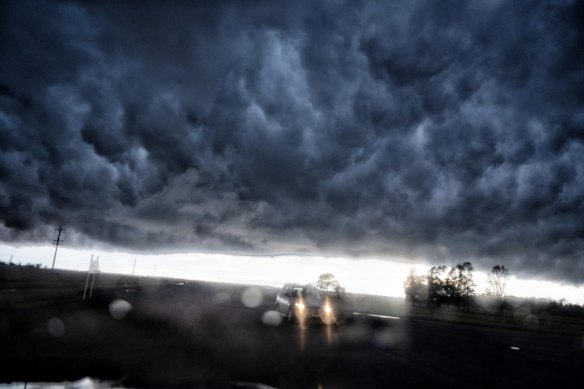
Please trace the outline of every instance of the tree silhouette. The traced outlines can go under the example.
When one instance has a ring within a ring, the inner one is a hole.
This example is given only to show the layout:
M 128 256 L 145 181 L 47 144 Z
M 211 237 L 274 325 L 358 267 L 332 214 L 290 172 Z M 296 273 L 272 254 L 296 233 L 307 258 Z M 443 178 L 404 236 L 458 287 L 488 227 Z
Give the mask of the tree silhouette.
M 495 296 L 501 299 L 505 296 L 507 282 L 509 277 L 509 270 L 504 266 L 494 265 L 491 272 L 488 276 L 488 283 L 491 287 L 487 289 L 487 294 Z
M 428 295 L 428 289 L 427 278 L 426 276 L 416 275 L 414 269 L 411 269 L 409 274 L 404 283 L 404 290 L 406 295 L 406 299 L 410 301 L 413 306 L 421 305 L 427 301 Z
M 428 305 L 433 308 L 438 308 L 447 300 L 446 283 L 445 275 L 446 271 L 446 266 L 441 265 L 439 266 L 434 266 L 429 269 L 427 278 L 428 296 Z
M 470 308 L 470 299 L 474 292 L 474 285 L 472 272 L 474 268 L 470 262 L 465 262 L 452 267 L 446 274 L 447 267 L 443 265 L 430 268 L 427 278 L 428 304 L 430 307 L 437 308 L 444 304 L 453 304 L 459 307 Z
M 463 306 L 467 311 L 470 307 L 470 297 L 474 294 L 474 284 L 472 272 L 474 269 L 470 262 L 463 262 L 462 264 L 458 264 L 451 269 L 447 280 L 447 290 L 450 303 L 455 303 L 458 307 Z
M 316 283 L 316 288 L 322 292 L 329 294 L 334 293 L 337 298 L 341 298 L 345 290 L 340 284 L 336 277 L 331 273 L 325 273 L 320 275 Z

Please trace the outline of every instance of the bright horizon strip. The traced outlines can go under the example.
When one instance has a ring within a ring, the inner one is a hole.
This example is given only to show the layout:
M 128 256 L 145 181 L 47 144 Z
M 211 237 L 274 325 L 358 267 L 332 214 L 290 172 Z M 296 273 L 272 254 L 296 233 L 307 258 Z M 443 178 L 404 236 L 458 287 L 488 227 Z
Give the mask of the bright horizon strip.
M 410 270 L 414 268 L 418 274 L 425 274 L 431 265 L 420 263 L 410 263 L 397 257 L 395 261 L 372 259 L 353 259 L 345 257 L 331 257 L 288 255 L 272 256 L 245 256 L 222 254 L 197 253 L 159 254 L 139 254 L 117 251 L 78 249 L 59 247 L 55 268 L 68 270 L 87 271 L 91 254 L 100 259 L 100 272 L 131 275 L 134 263 L 136 259 L 135 276 L 153 276 L 206 281 L 279 287 L 288 282 L 315 283 L 321 273 L 333 273 L 347 292 L 365 294 L 396 297 L 404 297 L 403 284 Z M 577 286 L 550 281 L 523 279 L 513 276 L 513 269 L 509 269 L 511 273 L 506 295 L 520 297 L 550 298 L 557 300 L 565 298 L 568 303 L 584 304 L 584 285 Z M 51 268 L 55 246 L 24 246 L 18 247 L 0 244 L 0 261 L 8 262 L 12 254 L 13 262 L 24 265 L 28 263 L 37 264 Z M 487 273 L 474 271 L 475 293 L 483 294 L 487 286 Z M 443 263 L 449 267 L 455 263 Z

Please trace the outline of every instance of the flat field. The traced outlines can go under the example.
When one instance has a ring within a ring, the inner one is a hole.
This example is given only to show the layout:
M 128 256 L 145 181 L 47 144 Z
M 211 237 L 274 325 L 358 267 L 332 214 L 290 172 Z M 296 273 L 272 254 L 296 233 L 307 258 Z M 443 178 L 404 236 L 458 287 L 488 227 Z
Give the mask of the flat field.
M 356 295 L 346 307 L 347 319 L 335 326 L 312 325 L 305 328 L 284 322 L 270 314 L 277 290 L 273 288 L 99 274 L 91 299 L 82 300 L 86 277 L 84 273 L 1 266 L 0 271 L 0 382 L 59 382 L 91 377 L 121 387 L 256 387 L 260 384 L 280 388 L 493 387 L 584 387 L 584 332 L 581 322 L 569 322 L 562 332 L 563 319 L 543 318 L 541 326 L 525 325 L 523 320 L 488 315 L 447 311 L 436 313 L 420 309 L 410 310 L 398 299 Z

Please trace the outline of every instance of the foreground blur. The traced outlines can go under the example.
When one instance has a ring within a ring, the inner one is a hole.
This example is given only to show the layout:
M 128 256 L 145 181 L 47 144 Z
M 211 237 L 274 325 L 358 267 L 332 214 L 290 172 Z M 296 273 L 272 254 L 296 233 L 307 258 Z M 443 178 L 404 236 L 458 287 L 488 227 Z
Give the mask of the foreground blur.
M 235 387 L 242 383 L 259 383 L 273 387 L 346 387 L 429 386 L 454 386 L 502 387 L 538 385 L 551 387 L 582 382 L 584 359 L 584 332 L 569 334 L 459 324 L 442 320 L 416 318 L 403 306 L 390 299 L 353 296 L 351 315 L 341 322 L 306 326 L 290 323 L 273 310 L 277 289 L 118 276 L 99 274 L 92 299 L 82 302 L 84 274 L 64 272 L 37 272 L 1 273 L 0 327 L 1 355 L 0 382 L 52 382 L 75 381 L 82 377 L 88 377 L 126 387 L 218 386 Z M 570 328 L 581 323 L 565 323 Z

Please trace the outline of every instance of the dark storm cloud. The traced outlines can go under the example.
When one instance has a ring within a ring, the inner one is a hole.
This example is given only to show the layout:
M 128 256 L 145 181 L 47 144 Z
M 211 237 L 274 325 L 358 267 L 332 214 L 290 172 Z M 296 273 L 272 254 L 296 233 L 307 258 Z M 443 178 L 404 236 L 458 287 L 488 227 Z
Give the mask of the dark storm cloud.
M 283 4 L 272 2 L 175 2 L 168 4 L 41 2 L 11 2 L 2 4 L 0 79 L 0 238 L 7 242 L 49 241 L 54 224 L 66 224 L 71 240 L 82 246 L 93 242 L 146 251 L 198 250 L 245 253 L 309 253 L 362 256 L 401 256 L 446 262 L 469 259 L 484 268 L 500 262 L 523 274 L 580 282 L 584 279 L 584 76 L 583 4 L 579 2 L 346 2 L 326 1 Z

